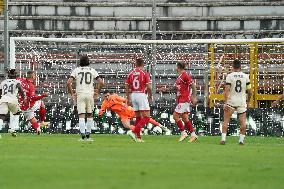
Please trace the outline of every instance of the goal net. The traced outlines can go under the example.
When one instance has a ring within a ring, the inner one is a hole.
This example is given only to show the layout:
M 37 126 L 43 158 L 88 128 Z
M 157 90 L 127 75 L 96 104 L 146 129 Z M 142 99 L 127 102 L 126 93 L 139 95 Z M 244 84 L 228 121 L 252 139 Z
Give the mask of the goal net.
M 33 70 L 37 72 L 37 79 L 36 84 L 39 92 L 48 92 L 52 95 L 47 99 L 49 103 L 55 103 L 70 104 L 70 99 L 67 94 L 66 87 L 66 82 L 71 72 L 78 64 L 80 54 L 87 54 L 91 61 L 91 66 L 96 69 L 105 81 L 107 90 L 124 95 L 124 81 L 126 76 L 132 68 L 136 58 L 143 57 L 146 63 L 146 70 L 150 72 L 153 83 L 155 105 L 162 107 L 173 107 L 175 102 L 175 92 L 161 93 L 160 88 L 166 86 L 173 86 L 177 77 L 176 68 L 176 62 L 183 62 L 187 63 L 188 72 L 192 74 L 197 84 L 197 92 L 199 104 L 208 107 L 213 107 L 216 102 L 222 101 L 225 77 L 230 72 L 232 61 L 237 58 L 241 60 L 243 71 L 249 74 L 253 86 L 254 94 L 251 104 L 255 107 L 261 107 L 267 105 L 267 101 L 275 99 L 278 94 L 283 92 L 283 83 L 284 39 L 280 38 L 252 39 L 202 39 L 180 40 L 147 40 L 125 39 L 96 39 L 74 38 L 54 38 L 32 37 L 12 37 L 10 41 L 10 67 L 20 70 L 20 75 L 25 75 L 26 71 Z

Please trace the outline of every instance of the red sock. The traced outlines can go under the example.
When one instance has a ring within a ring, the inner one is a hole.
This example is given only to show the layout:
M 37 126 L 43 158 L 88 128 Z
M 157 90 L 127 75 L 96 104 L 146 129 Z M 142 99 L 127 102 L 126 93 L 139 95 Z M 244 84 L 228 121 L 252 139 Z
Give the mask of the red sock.
M 41 106 L 39 110 L 40 121 L 45 121 L 45 118 L 46 112 L 45 108 Z
M 32 127 L 36 130 L 39 126 L 38 122 L 34 122 L 33 124 L 32 122 Z
M 189 119 L 189 121 L 185 123 L 185 126 L 189 131 L 191 133 L 194 131 L 193 128 L 191 121 Z
M 140 122 L 136 125 L 135 126 L 134 131 L 137 137 L 137 138 L 141 138 L 141 134 L 140 133 L 142 128 L 148 123 L 149 123 L 150 117 L 143 117 Z
M 184 126 L 181 120 L 180 120 L 177 122 L 176 123 L 178 127 L 181 132 L 184 131 Z
M 150 118 L 149 122 L 155 126 L 159 126 L 160 124 L 156 121 L 154 119 Z
M 141 119 L 141 117 L 136 117 L 136 120 L 134 125 L 136 126 L 140 121 Z

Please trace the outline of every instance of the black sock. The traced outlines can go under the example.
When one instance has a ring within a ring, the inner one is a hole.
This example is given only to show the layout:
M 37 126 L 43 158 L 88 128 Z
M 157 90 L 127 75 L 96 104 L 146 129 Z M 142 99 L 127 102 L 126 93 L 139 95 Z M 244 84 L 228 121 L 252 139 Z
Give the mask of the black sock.
M 86 135 L 85 134 L 81 134 L 82 139 L 84 140 L 86 137 Z
M 86 136 L 87 139 L 91 138 L 90 137 L 90 133 L 87 133 Z

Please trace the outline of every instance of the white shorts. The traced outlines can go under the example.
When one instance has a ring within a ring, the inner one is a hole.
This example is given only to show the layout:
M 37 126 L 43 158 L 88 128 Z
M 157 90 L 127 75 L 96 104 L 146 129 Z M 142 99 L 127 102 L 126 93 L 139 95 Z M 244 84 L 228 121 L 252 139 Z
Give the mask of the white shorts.
M 188 102 L 184 102 L 186 103 L 180 103 L 176 106 L 175 111 L 176 113 L 181 114 L 190 112 L 190 103 Z
M 229 104 L 227 104 L 227 106 L 237 111 L 238 114 L 241 114 L 246 112 L 247 110 L 247 109 L 246 105 L 240 106 L 233 106 Z
M 77 99 L 77 106 L 78 114 L 83 114 L 87 113 L 89 114 L 93 113 L 94 107 L 94 96 L 89 94 L 78 94 Z
M 144 93 L 131 93 L 131 99 L 134 111 L 149 111 L 150 109 L 149 103 L 147 97 L 148 96 Z
M 15 104 L 6 102 L 2 102 L 0 105 L 0 115 L 6 115 L 9 111 L 13 113 L 14 114 L 18 113 L 19 111 L 20 113 L 20 109 L 19 104 Z
M 27 120 L 30 120 L 35 117 L 35 113 L 34 112 L 36 111 L 40 108 L 42 101 L 38 100 L 40 101 L 36 101 L 33 107 L 27 110 L 23 111 L 24 115 Z

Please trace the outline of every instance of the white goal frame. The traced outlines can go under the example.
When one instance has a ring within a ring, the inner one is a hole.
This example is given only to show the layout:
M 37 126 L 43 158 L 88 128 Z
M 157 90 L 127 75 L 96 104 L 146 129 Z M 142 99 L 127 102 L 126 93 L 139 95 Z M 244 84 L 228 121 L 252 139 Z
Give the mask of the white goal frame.
M 69 42 L 86 43 L 105 44 L 103 45 L 112 44 L 147 44 L 151 45 L 156 44 L 156 45 L 161 44 L 227 44 L 244 43 L 242 44 L 251 43 L 284 43 L 284 38 L 274 38 L 252 39 L 200 39 L 178 40 L 151 40 L 129 39 L 98 39 L 76 38 L 54 38 L 34 37 L 10 37 L 10 55 L 9 68 L 11 69 L 15 69 L 16 67 L 16 56 L 15 58 L 16 41 L 34 41 L 41 42 L 39 41 L 46 42 Z

